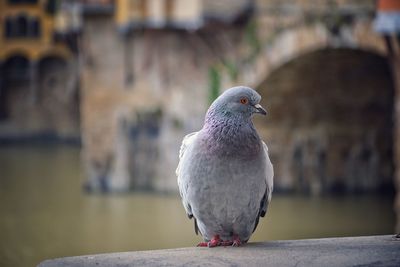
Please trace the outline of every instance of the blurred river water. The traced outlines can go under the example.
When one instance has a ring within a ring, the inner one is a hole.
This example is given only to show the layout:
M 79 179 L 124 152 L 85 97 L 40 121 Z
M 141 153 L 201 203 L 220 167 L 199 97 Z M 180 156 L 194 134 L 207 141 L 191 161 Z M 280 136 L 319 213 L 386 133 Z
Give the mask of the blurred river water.
M 139 193 L 106 195 L 85 193 L 82 189 L 84 177 L 80 160 L 80 148 L 68 146 L 31 146 L 10 146 L 0 147 L 0 266 L 34 266 L 44 259 L 59 257 L 88 254 L 194 246 L 202 239 L 194 234 L 193 221 L 187 219 L 178 194 Z M 280 239 L 291 239 L 362 235 L 392 234 L 395 222 L 392 196 L 372 195 L 313 197 L 294 195 L 284 195 L 274 194 L 267 217 L 262 219 L 250 242 Z

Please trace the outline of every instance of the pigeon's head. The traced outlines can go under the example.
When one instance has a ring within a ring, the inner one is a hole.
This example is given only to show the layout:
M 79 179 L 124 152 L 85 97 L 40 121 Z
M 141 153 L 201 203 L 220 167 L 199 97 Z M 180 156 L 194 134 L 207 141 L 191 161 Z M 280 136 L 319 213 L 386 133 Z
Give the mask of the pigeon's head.
M 248 87 L 242 86 L 236 86 L 238 87 L 233 87 L 227 90 L 216 99 L 212 105 L 211 108 L 215 111 L 226 116 L 239 115 L 245 117 L 251 117 L 253 114 L 258 113 L 263 115 L 267 114 L 266 110 L 259 104 L 261 97 L 256 91 Z

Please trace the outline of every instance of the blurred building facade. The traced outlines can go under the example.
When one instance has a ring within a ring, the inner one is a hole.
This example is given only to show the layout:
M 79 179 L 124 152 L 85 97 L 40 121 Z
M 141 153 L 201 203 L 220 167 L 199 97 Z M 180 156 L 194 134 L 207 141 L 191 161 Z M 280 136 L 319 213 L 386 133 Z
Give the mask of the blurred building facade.
M 375 6 L 375 1 L 318 1 L 312 4 L 307 1 L 232 1 L 228 3 L 223 1 L 175 1 L 89 1 L 91 9 L 85 8 L 87 2 L 83 1 L 82 46 L 83 57 L 81 117 L 85 160 L 90 174 L 89 187 L 95 190 L 155 189 L 161 191 L 175 191 L 176 187 L 174 172 L 177 162 L 176 153 L 185 134 L 199 129 L 210 100 L 222 90 L 236 84 L 246 84 L 256 88 L 264 95 L 266 107 L 271 106 L 270 118 L 258 124 L 265 139 L 269 141 L 276 172 L 276 187 L 285 190 L 301 190 L 318 194 L 336 188 L 365 191 L 391 186 L 393 165 L 392 156 L 392 102 L 393 86 L 390 82 L 381 84 L 375 79 L 377 85 L 364 90 L 375 92 L 381 85 L 389 88 L 382 94 L 368 93 L 369 97 L 358 103 L 359 94 L 353 93 L 352 99 L 345 93 L 352 84 L 336 84 L 333 88 L 344 88 L 343 97 L 333 95 L 323 100 L 324 93 L 317 90 L 306 97 L 300 98 L 308 89 L 297 88 L 290 96 L 278 90 L 274 93 L 268 84 L 268 77 L 291 61 L 316 51 L 342 49 L 350 51 L 366 51 L 365 56 L 371 55 L 383 60 L 387 49 L 383 40 L 372 28 Z M 332 109 L 343 107 L 343 111 L 351 120 L 318 117 L 319 110 L 306 100 L 313 99 L 327 105 L 333 102 Z M 303 105 L 303 109 L 291 114 L 283 107 Z M 362 116 L 381 117 L 382 120 L 363 122 Z M 392 80 L 383 62 L 383 80 Z M 362 179 L 364 166 L 369 166 L 368 178 Z M 349 62 L 335 69 L 347 69 Z M 368 109 L 370 102 L 376 103 L 377 107 Z M 295 117 L 296 114 L 304 114 L 305 118 Z M 324 76 L 339 75 L 337 71 Z M 295 88 L 296 81 L 287 87 Z M 318 118 L 310 122 L 309 116 Z M 348 52 L 349 57 L 358 55 Z M 299 77 L 314 82 L 311 78 Z
M 278 1 L 248 0 L 226 1 L 198 0 L 76 0 L 72 1 L 2 1 L 0 12 L 2 19 L 0 59 L 2 63 L 1 104 L 3 120 L 0 124 L 0 133 L 13 133 L 12 129 L 32 132 L 26 121 L 38 128 L 72 136 L 77 130 L 77 113 L 79 109 L 80 135 L 83 144 L 82 157 L 88 173 L 87 189 L 95 191 L 125 191 L 133 189 L 150 189 L 160 191 L 177 191 L 175 172 L 178 152 L 183 135 L 200 129 L 208 104 L 224 89 L 241 83 L 258 89 L 271 116 L 265 119 L 256 118 L 256 125 L 269 146 L 276 173 L 275 184 L 278 190 L 299 191 L 317 194 L 338 190 L 351 192 L 393 189 L 394 165 L 397 161 L 393 135 L 394 103 L 393 98 L 396 86 L 395 71 L 390 56 L 397 43 L 392 44 L 374 28 L 376 1 L 339 0 L 329 1 Z M 26 79 L 14 78 L 17 82 L 28 81 L 21 85 L 14 85 L 12 71 L 24 66 Z M 79 91 L 76 82 L 79 77 Z M 46 123 L 36 123 L 44 119 Z
M 0 31 L 0 116 L 0 133 L 2 141 L 7 140 L 41 137 L 45 136 L 53 138 L 57 136 L 66 140 L 79 139 L 78 84 L 78 75 L 76 65 L 76 56 L 67 41 L 58 38 L 57 25 L 57 1 L 50 0 L 46 1 L 40 0 L 1 0 L 0 7 L 1 26 Z
M 176 191 L 175 170 L 177 162 L 176 152 L 185 133 L 198 127 L 202 122 L 202 117 L 209 100 L 208 78 L 209 68 L 215 61 L 218 51 L 214 49 L 213 33 L 218 33 L 224 42 L 242 30 L 252 10 L 251 1 L 235 1 L 232 9 L 208 1 L 155 1 L 113 1 L 113 9 L 106 10 L 103 6 L 108 4 L 97 0 L 97 10 L 92 0 L 90 9 L 86 8 L 86 3 L 81 2 L 84 21 L 82 29 L 82 46 L 84 67 L 82 73 L 82 141 L 84 145 L 84 156 L 90 179 L 87 186 L 93 190 L 122 191 L 133 189 L 154 189 L 160 191 Z

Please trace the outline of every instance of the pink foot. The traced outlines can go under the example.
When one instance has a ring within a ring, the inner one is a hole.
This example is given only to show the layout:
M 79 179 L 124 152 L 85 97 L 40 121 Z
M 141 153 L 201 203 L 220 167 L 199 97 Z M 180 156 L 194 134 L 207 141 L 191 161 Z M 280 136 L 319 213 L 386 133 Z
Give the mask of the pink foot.
M 201 242 L 196 246 L 199 247 L 208 247 L 208 242 Z
M 220 246 L 222 242 L 222 240 L 221 240 L 219 235 L 215 235 L 209 242 L 201 242 L 196 246 L 201 247 L 211 247 L 209 248 L 213 247 Z
M 230 246 L 237 247 L 242 245 L 243 244 L 239 237 L 236 235 L 234 235 L 232 240 L 225 240 L 220 242 L 220 246 Z
M 236 235 L 235 234 L 232 242 L 232 246 L 234 247 L 238 247 L 242 245 L 242 240 L 241 242 L 240 238 Z

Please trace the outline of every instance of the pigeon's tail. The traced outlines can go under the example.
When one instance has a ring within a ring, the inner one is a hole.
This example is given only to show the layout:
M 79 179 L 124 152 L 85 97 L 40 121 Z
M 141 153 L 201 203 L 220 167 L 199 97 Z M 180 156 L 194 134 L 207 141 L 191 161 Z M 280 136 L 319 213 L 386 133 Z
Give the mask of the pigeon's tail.
M 199 228 L 198 227 L 196 218 L 192 217 L 194 218 L 194 229 L 197 236 L 199 232 Z
M 256 218 L 254 228 L 252 232 L 253 232 L 253 234 L 256 229 L 258 225 L 260 217 L 264 217 L 266 214 L 266 208 L 264 211 L 263 207 L 265 206 L 266 195 L 265 193 L 261 201 L 260 205 L 260 209 L 258 214 Z

